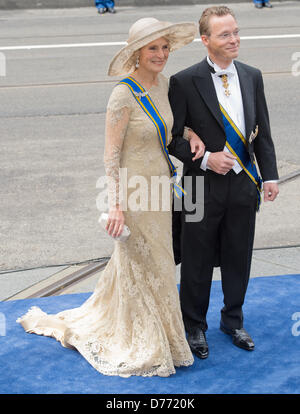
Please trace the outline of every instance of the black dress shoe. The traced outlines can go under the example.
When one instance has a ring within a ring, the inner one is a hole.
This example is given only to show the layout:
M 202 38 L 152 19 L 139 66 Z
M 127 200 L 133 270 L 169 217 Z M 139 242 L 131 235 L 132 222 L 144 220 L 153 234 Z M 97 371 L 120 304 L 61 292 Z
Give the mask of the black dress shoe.
M 191 331 L 187 333 L 187 340 L 191 349 L 192 353 L 193 353 L 198 357 L 202 359 L 203 359 L 207 358 L 209 353 L 208 346 L 206 339 L 205 333 L 202 329 L 198 328 L 196 328 Z
M 233 344 L 239 347 L 249 351 L 253 351 L 255 347 L 253 340 L 244 328 L 238 329 L 230 329 L 226 327 L 221 323 L 220 325 L 220 329 L 225 333 L 231 336 L 233 340 Z

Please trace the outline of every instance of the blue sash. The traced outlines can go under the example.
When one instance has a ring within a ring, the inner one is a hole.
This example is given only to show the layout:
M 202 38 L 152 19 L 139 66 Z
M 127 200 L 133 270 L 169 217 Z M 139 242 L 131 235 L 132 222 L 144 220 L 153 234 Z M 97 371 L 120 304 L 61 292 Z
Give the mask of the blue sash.
M 261 195 L 262 181 L 258 174 L 255 162 L 252 163 L 248 152 L 246 148 L 247 143 L 245 138 L 234 123 L 226 111 L 220 103 L 220 105 L 226 136 L 226 146 L 231 153 L 236 157 L 238 162 L 249 177 L 255 184 L 257 189 L 258 196 L 257 205 L 257 212 L 260 206 L 261 200 Z
M 171 175 L 173 179 L 173 189 L 175 193 L 176 197 L 180 198 L 185 192 L 183 188 L 176 183 L 177 171 L 170 158 L 167 147 L 167 141 L 168 133 L 167 126 L 163 118 L 156 107 L 148 93 L 145 90 L 136 80 L 131 77 L 127 77 L 119 82 L 121 84 L 125 84 L 129 88 L 133 95 L 136 100 L 142 109 L 151 120 L 155 126 L 157 131 L 160 144 L 170 169 Z

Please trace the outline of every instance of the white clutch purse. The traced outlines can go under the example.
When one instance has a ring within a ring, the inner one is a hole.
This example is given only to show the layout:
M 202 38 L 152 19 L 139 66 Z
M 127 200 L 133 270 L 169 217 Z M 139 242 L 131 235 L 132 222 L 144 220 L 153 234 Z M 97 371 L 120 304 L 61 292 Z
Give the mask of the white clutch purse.
M 124 242 L 125 241 L 128 239 L 131 233 L 127 225 L 124 225 L 123 231 L 122 232 L 120 236 L 116 237 L 114 237 L 110 236 L 115 240 Z M 106 227 L 108 218 L 108 214 L 106 213 L 102 213 L 99 219 L 99 222 L 102 228 L 106 231 Z

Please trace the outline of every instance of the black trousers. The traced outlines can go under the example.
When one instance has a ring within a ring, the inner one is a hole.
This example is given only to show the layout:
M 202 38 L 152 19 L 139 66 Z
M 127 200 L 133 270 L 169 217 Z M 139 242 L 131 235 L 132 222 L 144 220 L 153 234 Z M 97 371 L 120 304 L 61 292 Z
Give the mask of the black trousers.
M 189 212 L 182 213 L 181 234 L 181 272 L 180 299 L 183 318 L 186 330 L 190 331 L 194 327 L 200 327 L 205 330 L 207 329 L 206 315 L 208 310 L 213 270 L 217 260 L 220 266 L 224 299 L 224 306 L 221 311 L 221 320 L 228 328 L 239 329 L 243 326 L 243 314 L 242 309 L 249 279 L 255 228 L 257 193 L 256 187 L 244 171 L 236 175 L 232 170 L 224 176 L 217 174 L 212 171 L 207 171 L 204 180 L 204 218 L 199 222 L 186 222 L 185 217 Z

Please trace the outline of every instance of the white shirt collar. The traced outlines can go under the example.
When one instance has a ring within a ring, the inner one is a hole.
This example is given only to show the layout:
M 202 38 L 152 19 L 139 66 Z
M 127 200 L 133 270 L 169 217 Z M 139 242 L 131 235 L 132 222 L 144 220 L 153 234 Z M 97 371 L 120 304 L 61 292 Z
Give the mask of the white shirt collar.
M 208 55 L 207 57 L 207 61 L 210 66 L 214 68 L 215 72 L 214 76 L 220 76 L 224 74 L 230 75 L 234 75 L 236 74 L 236 70 L 233 60 L 230 64 L 226 69 L 221 69 L 216 63 L 212 62 Z

